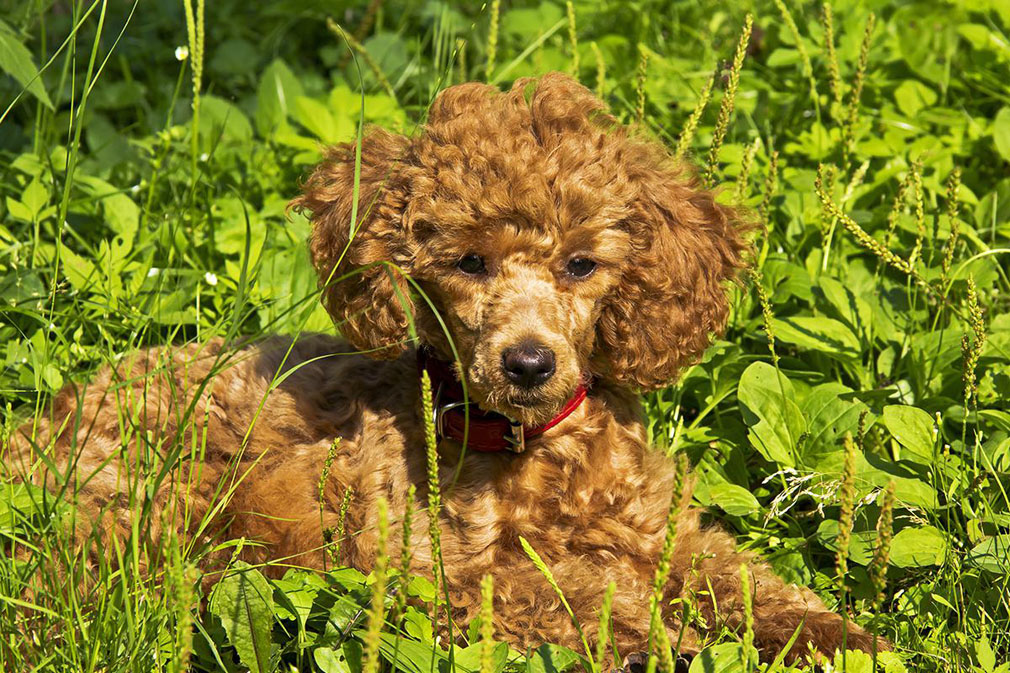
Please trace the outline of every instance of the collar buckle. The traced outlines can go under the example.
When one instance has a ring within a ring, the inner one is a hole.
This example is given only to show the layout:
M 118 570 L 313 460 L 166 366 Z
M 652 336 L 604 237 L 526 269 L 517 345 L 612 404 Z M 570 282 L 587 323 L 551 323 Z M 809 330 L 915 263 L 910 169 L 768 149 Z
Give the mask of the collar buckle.
M 526 448 L 525 441 L 525 432 L 524 427 L 521 423 L 509 418 L 509 432 L 504 437 L 505 442 L 512 452 L 519 454 L 524 452 Z

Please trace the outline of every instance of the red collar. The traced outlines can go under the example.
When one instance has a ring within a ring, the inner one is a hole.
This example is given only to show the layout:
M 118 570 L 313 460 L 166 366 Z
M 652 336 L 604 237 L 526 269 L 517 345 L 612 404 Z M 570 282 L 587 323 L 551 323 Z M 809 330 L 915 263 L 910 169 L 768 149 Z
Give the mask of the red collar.
M 480 452 L 510 451 L 516 453 L 525 451 L 525 442 L 542 434 L 568 417 L 587 397 L 587 386 L 581 383 L 558 414 L 545 424 L 531 427 L 520 424 L 499 413 L 481 409 L 475 404 L 468 404 L 452 364 L 436 358 L 428 347 L 422 346 L 417 349 L 418 371 L 427 370 L 432 383 L 435 428 L 438 438 L 446 437 L 465 444 L 466 448 Z M 465 411 L 469 405 L 469 419 Z

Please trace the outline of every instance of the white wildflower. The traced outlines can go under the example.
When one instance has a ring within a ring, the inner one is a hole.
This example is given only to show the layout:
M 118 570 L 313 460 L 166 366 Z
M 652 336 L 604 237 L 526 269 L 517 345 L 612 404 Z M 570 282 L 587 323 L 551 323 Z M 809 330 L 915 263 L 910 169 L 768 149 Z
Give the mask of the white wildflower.
M 183 45 L 176 47 L 174 54 L 175 58 L 179 61 L 183 61 L 187 59 L 189 55 L 189 50 L 188 46 Z

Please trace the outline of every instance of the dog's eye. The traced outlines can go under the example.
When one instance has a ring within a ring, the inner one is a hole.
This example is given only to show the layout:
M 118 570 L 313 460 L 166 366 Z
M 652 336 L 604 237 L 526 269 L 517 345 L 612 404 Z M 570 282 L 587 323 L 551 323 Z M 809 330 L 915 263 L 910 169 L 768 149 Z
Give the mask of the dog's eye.
M 470 275 L 479 275 L 486 272 L 486 267 L 483 257 L 473 253 L 463 256 L 457 263 L 457 267 L 462 271 Z
M 572 276 L 578 278 L 583 278 L 589 276 L 595 269 L 598 264 L 589 258 L 577 257 L 569 261 L 566 268 L 568 273 Z

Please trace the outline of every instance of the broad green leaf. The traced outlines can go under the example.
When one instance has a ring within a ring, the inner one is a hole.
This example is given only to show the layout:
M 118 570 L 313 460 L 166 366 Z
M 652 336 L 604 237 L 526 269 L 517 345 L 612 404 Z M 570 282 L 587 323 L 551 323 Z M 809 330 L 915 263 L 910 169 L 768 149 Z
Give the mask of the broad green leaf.
M 454 652 L 454 662 L 458 670 L 480 672 L 480 661 L 482 649 L 482 642 L 476 642 L 464 648 L 457 648 Z M 492 643 L 492 664 L 491 673 L 500 673 L 504 668 L 507 661 L 509 648 L 507 642 Z
M 202 149 L 207 153 L 219 142 L 229 143 L 246 144 L 252 139 L 252 127 L 247 117 L 238 107 L 223 99 L 212 95 L 202 95 L 201 100 L 201 110 L 199 123 Z
M 34 222 L 34 215 L 31 208 L 30 208 L 23 203 L 9 196 L 6 199 L 6 204 L 9 215 L 13 218 L 27 222 Z
M 282 59 L 276 59 L 263 71 L 257 91 L 257 105 L 255 119 L 257 129 L 261 136 L 268 136 L 284 122 L 294 107 L 296 97 L 303 95 L 303 88 L 299 79 Z
M 529 673 L 562 673 L 571 669 L 580 661 L 581 657 L 575 652 L 565 647 L 548 644 L 544 644 L 534 650 L 527 663 Z
M 913 118 L 921 109 L 934 105 L 938 99 L 935 91 L 917 80 L 906 80 L 894 90 L 894 96 L 898 107 L 906 117 Z
M 904 528 L 893 537 L 890 553 L 890 564 L 897 567 L 916 567 L 934 565 L 938 565 L 943 562 L 947 547 L 946 541 L 943 535 L 936 527 L 928 526 Z
M 968 562 L 977 567 L 996 574 L 1004 575 L 1010 572 L 1010 534 L 1005 533 L 985 539 L 972 548 L 967 557 Z
M 767 363 L 755 362 L 748 367 L 741 376 L 738 388 L 738 396 L 744 421 L 750 428 L 749 437 L 754 448 L 769 461 L 788 467 L 796 466 L 794 457 L 799 439 L 806 430 L 806 421 L 795 400 L 795 394 L 791 383 L 786 376 Z
M 843 671 L 846 673 L 874 673 L 873 657 L 869 654 L 860 650 L 849 650 L 843 654 L 841 651 L 835 653 L 834 660 L 834 670 Z
M 295 98 L 294 117 L 298 122 L 325 143 L 333 143 L 350 140 L 356 129 L 355 123 L 338 111 L 336 116 L 322 103 L 312 98 L 305 96 L 298 96 Z
M 67 279 L 74 288 L 80 291 L 90 288 L 101 276 L 92 261 L 76 254 L 65 246 L 61 251 L 60 256 L 63 271 Z
M 858 338 L 845 324 L 831 318 L 807 316 L 797 316 L 786 318 L 774 318 L 771 323 L 776 339 L 809 350 L 839 357 L 846 360 L 857 360 L 860 353 L 860 344 Z
M 49 109 L 53 110 L 53 105 L 45 88 L 38 70 L 35 65 L 30 51 L 25 46 L 7 23 L 0 20 L 0 70 L 12 76 L 23 87 Z
M 884 407 L 882 416 L 884 424 L 893 437 L 908 451 L 909 455 L 903 456 L 916 462 L 928 464 L 933 461 L 934 451 L 934 419 L 927 413 L 920 408 L 904 405 L 889 405 Z
M 235 648 L 241 662 L 252 673 L 267 673 L 275 669 L 274 653 L 275 647 L 271 640 L 271 633 L 274 620 L 272 592 L 269 584 L 259 571 L 238 560 L 230 572 L 216 585 L 210 601 L 210 609 L 221 621 L 228 635 L 230 644 Z
M 992 128 L 993 141 L 997 150 L 1006 161 L 1010 162 L 1010 106 L 1003 106 L 996 115 L 993 121 Z
M 322 673 L 351 673 L 351 669 L 342 654 L 328 647 L 317 647 L 313 652 L 313 659 L 316 665 Z
M 285 573 L 284 578 L 274 581 L 276 603 L 275 610 L 277 617 L 297 620 L 303 629 L 319 590 L 325 590 L 326 583 L 318 574 L 292 569 Z
M 36 219 L 49 200 L 49 192 L 37 177 L 29 183 L 23 192 L 21 198 L 21 202 L 31 211 L 33 220 Z
M 730 642 L 711 646 L 704 649 L 692 660 L 689 669 L 689 673 L 734 673 L 745 670 L 743 663 L 743 643 Z
M 854 392 L 842 383 L 832 382 L 814 387 L 799 405 L 802 412 L 807 421 L 807 436 L 804 445 L 803 458 L 808 461 L 819 455 L 837 450 L 837 441 L 848 432 L 856 434 L 860 415 L 868 409 L 861 401 L 841 399 L 841 395 Z
M 447 661 L 447 653 L 437 646 L 432 644 L 423 644 L 393 633 L 384 632 L 380 634 L 379 651 L 382 657 L 391 664 L 395 663 L 396 668 L 407 673 L 430 673 L 440 670 L 438 662 Z
M 870 327 L 873 313 L 872 309 L 865 299 L 857 296 L 848 288 L 837 280 L 828 276 L 822 276 L 818 282 L 819 288 L 829 302 L 853 331 L 857 334 Z
M 855 530 L 851 532 L 847 551 L 848 557 L 852 562 L 862 565 L 867 565 L 871 560 L 877 537 L 875 530 Z M 839 521 L 832 519 L 825 519 L 819 524 L 816 532 L 818 538 L 824 546 L 833 551 L 837 551 L 839 547 L 837 540 L 839 533 Z
M 757 499 L 749 490 L 734 484 L 725 483 L 712 486 L 709 490 L 709 497 L 712 503 L 720 508 L 728 514 L 736 516 L 746 516 L 760 511 L 761 507 Z
M 987 637 L 983 634 L 976 643 L 975 648 L 976 655 L 979 665 L 985 673 L 993 673 L 996 665 L 996 656 Z
M 131 247 L 139 226 L 140 218 L 140 210 L 136 203 L 126 194 L 108 182 L 97 177 L 83 175 L 77 178 L 77 182 L 81 185 L 100 207 L 103 218 L 109 228 L 122 238 L 127 248 Z

